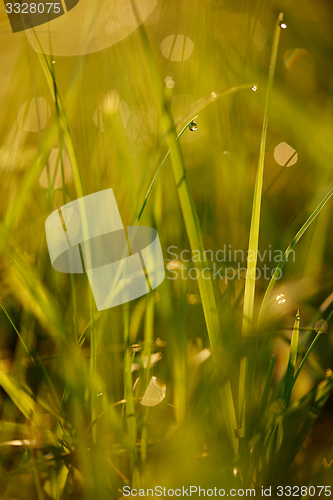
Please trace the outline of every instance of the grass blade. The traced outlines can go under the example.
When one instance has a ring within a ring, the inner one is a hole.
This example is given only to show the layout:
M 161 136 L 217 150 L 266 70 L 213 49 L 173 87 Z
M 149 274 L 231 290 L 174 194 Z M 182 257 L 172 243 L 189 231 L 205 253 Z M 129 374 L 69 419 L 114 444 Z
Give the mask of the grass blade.
M 288 259 L 288 257 L 291 252 L 303 235 L 319 214 L 329 200 L 333 194 L 333 188 L 331 188 L 312 213 L 297 233 L 292 241 L 285 251 L 283 256 L 281 260 L 275 270 L 267 288 L 262 302 L 259 314 L 258 320 L 258 324 L 260 324 L 263 318 L 263 315 L 267 306 L 270 296 L 276 282 L 281 276 L 281 271 L 283 268 L 285 263 Z
M 300 322 L 299 309 L 296 315 L 296 317 L 292 334 L 288 364 L 285 381 L 285 386 L 284 397 L 286 405 L 288 406 L 290 402 L 291 396 L 291 391 L 289 391 L 289 387 L 293 380 L 295 373 L 297 358 L 298 350 L 299 330 Z
M 325 324 L 323 324 L 323 325 L 317 334 L 307 351 L 303 358 L 297 371 L 295 375 L 291 380 L 288 387 L 286 384 L 285 399 L 290 401 L 290 398 L 292 390 L 304 365 L 309 355 L 320 337 L 325 330 Z M 333 314 L 333 310 L 328 317 L 326 322 L 328 322 Z
M 247 335 L 251 327 L 253 315 L 255 288 L 255 273 L 257 262 L 261 205 L 264 167 L 265 154 L 269 107 L 272 90 L 278 50 L 281 29 L 280 24 L 283 18 L 283 13 L 280 13 L 275 26 L 270 62 L 264 114 L 263 126 L 262 130 L 259 159 L 256 178 L 251 220 L 248 255 L 252 257 L 248 259 L 244 297 L 243 322 L 243 328 L 242 326 L 243 335 Z
M 271 53 L 263 122 L 258 165 L 254 193 L 251 219 L 248 252 L 244 299 L 242 329 L 242 336 L 248 336 L 252 327 L 255 291 L 256 271 L 258 251 L 261 205 L 263 182 L 264 166 L 269 106 L 273 85 L 277 56 L 281 29 L 280 24 L 283 18 L 283 13 L 280 13 L 276 22 Z M 248 358 L 242 358 L 240 365 L 239 398 L 239 425 L 242 429 L 242 436 L 245 436 L 245 422 L 243 421 L 245 400 L 251 401 L 251 395 L 256 365 L 256 347 L 251 360 L 251 365 L 249 367 Z

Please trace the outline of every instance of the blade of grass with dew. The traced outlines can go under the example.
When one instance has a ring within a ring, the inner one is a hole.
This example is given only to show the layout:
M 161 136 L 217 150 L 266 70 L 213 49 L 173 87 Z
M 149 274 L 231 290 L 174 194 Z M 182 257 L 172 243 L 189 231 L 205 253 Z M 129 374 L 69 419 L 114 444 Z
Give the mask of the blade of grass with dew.
M 267 306 L 269 298 L 277 280 L 281 277 L 281 272 L 288 257 L 291 252 L 306 231 L 321 211 L 332 196 L 333 194 L 333 188 L 328 191 L 328 192 L 315 209 L 297 233 L 292 241 L 285 251 L 283 256 L 281 260 L 275 270 L 266 290 L 265 294 L 262 301 L 258 318 L 258 324 L 260 324 L 263 318 L 263 315 Z
M 171 165 L 185 226 L 191 249 L 199 252 L 200 257 L 196 263 L 199 272 L 198 285 L 212 353 L 216 368 L 218 364 L 218 353 L 221 353 L 221 333 L 218 313 L 211 278 L 205 279 L 202 271 L 206 265 L 204 249 L 200 226 L 181 150 L 175 132 L 172 118 L 165 104 L 155 63 L 144 27 L 140 24 L 139 29 L 147 63 L 147 68 L 150 73 L 152 89 L 155 101 L 161 113 L 161 119 L 162 129 L 166 135 L 165 139 L 170 152 Z M 237 454 L 238 442 L 234 434 L 237 424 L 230 382 L 228 382 L 221 389 L 222 406 L 225 410 L 224 415 L 231 448 L 234 454 Z M 135 4 L 132 2 L 133 9 L 139 19 Z
M 257 257 L 259 240 L 260 217 L 265 155 L 269 107 L 272 91 L 279 44 L 281 29 L 280 24 L 283 18 L 283 13 L 280 13 L 276 22 L 271 53 L 266 96 L 262 131 L 259 158 L 256 177 L 251 219 L 248 252 L 250 257 L 247 261 L 247 267 L 245 284 L 243 314 L 242 331 L 243 336 L 248 336 L 252 326 L 254 306 Z M 240 366 L 239 399 L 239 417 L 238 424 L 242 429 L 242 436 L 245 436 L 245 423 L 243 419 L 245 400 L 251 401 L 252 396 L 252 387 L 254 380 L 255 364 L 256 355 L 254 351 L 251 362 L 251 366 L 248 365 L 248 358 L 242 358 Z
M 289 391 L 289 387 L 291 384 L 295 374 L 296 364 L 297 360 L 298 350 L 299 331 L 300 321 L 299 311 L 298 309 L 296 316 L 292 333 L 291 343 L 290 346 L 289 359 L 286 374 L 285 381 L 284 398 L 286 406 L 288 406 L 290 402 L 291 396 L 291 392 Z

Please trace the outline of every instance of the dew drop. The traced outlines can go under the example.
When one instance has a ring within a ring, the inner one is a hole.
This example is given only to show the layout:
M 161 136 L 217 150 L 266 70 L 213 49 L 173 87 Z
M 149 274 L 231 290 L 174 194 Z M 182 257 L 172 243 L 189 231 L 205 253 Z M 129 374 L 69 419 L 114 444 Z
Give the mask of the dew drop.
M 285 20 L 281 20 L 280 24 L 280 28 L 282 29 L 286 29 L 287 28 L 287 24 L 283 21 Z
M 197 123 L 193 120 L 189 125 L 189 130 L 192 131 L 196 131 L 197 129 Z
M 252 88 L 252 91 L 256 92 L 257 91 L 257 87 L 255 84 Z
M 131 348 L 133 352 L 138 352 L 142 350 L 142 346 L 139 344 L 132 344 Z
M 167 76 L 164 80 L 164 81 L 166 88 L 171 89 L 173 89 L 175 86 L 175 82 L 171 76 Z
M 314 328 L 317 333 L 326 333 L 328 329 L 328 324 L 325 320 L 321 319 L 315 323 L 315 324 Z
M 282 304 L 285 303 L 286 300 L 284 294 L 278 294 L 276 297 L 276 302 L 277 300 L 278 304 Z

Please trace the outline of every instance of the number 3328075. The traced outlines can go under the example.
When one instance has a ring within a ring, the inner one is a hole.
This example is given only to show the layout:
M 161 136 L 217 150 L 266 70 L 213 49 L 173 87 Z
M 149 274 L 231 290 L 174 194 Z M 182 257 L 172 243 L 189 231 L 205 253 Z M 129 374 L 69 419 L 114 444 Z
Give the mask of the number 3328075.
M 10 14 L 14 13 L 15 14 L 34 14 L 40 13 L 38 14 L 48 13 L 46 14 L 52 13 L 59 14 L 61 11 L 61 3 L 29 3 L 31 4 L 25 3 L 6 3 L 6 12 Z

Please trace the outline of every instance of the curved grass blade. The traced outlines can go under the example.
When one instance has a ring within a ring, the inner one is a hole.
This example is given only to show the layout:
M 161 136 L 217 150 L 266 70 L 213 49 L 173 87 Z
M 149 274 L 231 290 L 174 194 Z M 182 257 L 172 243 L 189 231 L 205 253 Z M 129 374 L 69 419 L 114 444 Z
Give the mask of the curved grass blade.
M 266 290 L 261 306 L 258 319 L 258 324 L 260 324 L 263 318 L 263 314 L 265 310 L 272 291 L 276 282 L 281 275 L 281 271 L 291 252 L 306 231 L 321 211 L 332 196 L 333 194 L 333 188 L 331 188 L 312 213 L 297 233 L 292 241 L 285 251 L 283 256 L 281 260 L 275 270 Z
M 290 400 L 291 393 L 294 386 L 303 367 L 309 355 L 320 337 L 325 330 L 325 324 L 323 324 L 323 325 L 317 334 L 306 353 L 303 358 L 297 371 L 295 375 L 291 380 L 288 386 L 286 384 L 286 387 L 285 398 Z M 330 320 L 333 314 L 333 310 L 328 317 L 327 322 Z
M 177 131 L 181 127 L 182 127 L 180 131 L 177 135 L 177 141 L 181 137 L 192 121 L 198 117 L 197 113 L 204 109 L 210 104 L 223 97 L 225 97 L 241 90 L 248 90 L 253 88 L 254 84 L 245 84 L 214 92 L 196 101 L 181 118 L 177 121 L 173 127 Z M 166 154 L 162 162 L 158 168 L 149 187 L 142 206 L 134 225 L 138 224 L 146 205 L 148 199 L 150 195 L 159 174 L 170 154 L 170 149 Z M 186 123 L 185 126 L 182 124 Z
M 133 226 L 137 226 L 140 220 L 147 203 L 149 197 L 151 193 L 156 181 L 159 174 L 162 168 L 166 162 L 169 156 L 170 152 L 170 149 L 166 154 L 160 165 L 157 170 L 154 176 L 146 194 L 144 201 L 137 218 Z M 194 119 L 197 118 L 197 114 L 196 116 L 192 117 L 182 129 L 177 136 L 177 140 L 180 140 L 179 139 Z
M 183 123 L 189 122 L 193 120 L 193 115 L 196 115 L 210 104 L 216 101 L 221 98 L 226 97 L 235 93 L 242 90 L 250 90 L 257 84 L 245 84 L 239 85 L 222 90 L 214 91 L 206 96 L 201 98 L 195 102 L 179 120 L 175 123 L 174 127 L 177 129 L 182 126 Z

